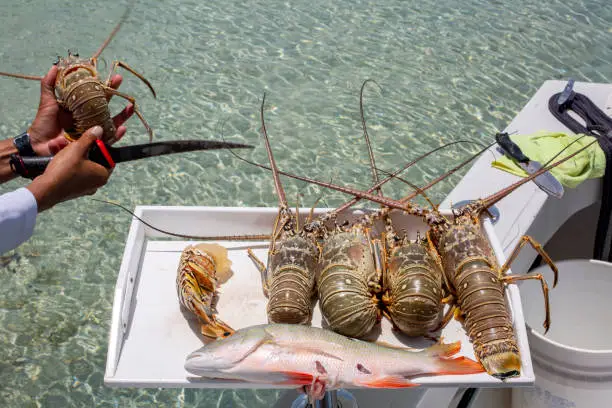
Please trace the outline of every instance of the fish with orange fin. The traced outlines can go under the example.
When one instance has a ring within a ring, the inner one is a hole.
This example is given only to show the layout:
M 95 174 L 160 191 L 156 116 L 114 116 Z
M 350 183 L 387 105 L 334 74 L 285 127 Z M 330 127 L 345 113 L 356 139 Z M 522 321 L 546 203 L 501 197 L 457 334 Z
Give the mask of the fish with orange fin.
M 231 276 L 231 261 L 228 257 L 226 248 L 217 244 L 200 244 L 186 247 L 181 254 L 176 281 L 178 297 L 181 305 L 196 315 L 202 323 L 201 332 L 207 339 L 215 339 L 229 336 L 235 333 L 233 329 L 215 316 L 216 312 L 215 308 L 218 298 L 219 281 L 226 281 Z
M 461 347 L 459 342 L 444 344 L 439 343 L 423 350 L 416 350 L 379 344 L 350 338 L 326 329 L 302 325 L 280 324 L 250 326 L 237 330 L 232 336 L 214 341 L 189 354 L 186 359 L 185 368 L 189 373 L 200 377 L 243 381 L 254 384 L 283 385 L 293 385 L 304 390 L 311 400 L 322 399 L 326 391 L 341 388 L 404 388 L 418 386 L 411 378 L 424 376 L 473 374 L 485 372 L 482 365 L 465 357 L 450 358 L 457 354 Z

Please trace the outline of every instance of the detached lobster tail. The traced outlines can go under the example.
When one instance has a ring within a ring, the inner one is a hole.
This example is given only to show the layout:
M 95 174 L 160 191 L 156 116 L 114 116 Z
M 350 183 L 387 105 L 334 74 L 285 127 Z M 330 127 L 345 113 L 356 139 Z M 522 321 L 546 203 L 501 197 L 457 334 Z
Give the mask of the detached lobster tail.
M 189 246 L 184 249 L 181 255 L 176 277 L 177 293 L 181 306 L 198 317 L 201 323 L 201 333 L 208 339 L 224 338 L 233 334 L 235 330 L 216 317 L 216 304 L 218 300 L 219 275 L 228 274 L 231 263 L 227 256 L 227 250 L 219 245 L 215 244 L 200 244 L 195 246 Z

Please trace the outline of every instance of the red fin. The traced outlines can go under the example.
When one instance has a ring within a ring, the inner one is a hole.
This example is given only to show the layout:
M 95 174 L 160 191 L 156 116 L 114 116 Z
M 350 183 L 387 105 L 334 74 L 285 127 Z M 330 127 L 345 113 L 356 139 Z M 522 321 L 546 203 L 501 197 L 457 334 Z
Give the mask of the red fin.
M 453 343 L 445 343 L 447 344 L 439 343 L 434 345 L 426 349 L 427 354 L 431 356 L 445 357 L 449 357 L 454 355 L 460 351 L 461 345 L 460 341 L 457 341 Z
M 482 365 L 478 362 L 465 357 L 457 357 L 457 358 L 445 360 L 446 359 L 440 359 L 438 362 L 439 371 L 435 371 L 435 375 L 444 375 L 467 374 L 473 374 L 485 372 L 485 370 Z
M 359 384 L 365 387 L 372 388 L 402 388 L 415 387 L 420 385 L 411 382 L 407 379 L 402 377 L 394 376 L 387 376 L 385 377 L 378 377 L 374 379 L 370 380 L 360 380 Z
M 411 347 L 394 345 L 390 343 L 381 340 L 373 342 L 376 344 L 383 347 L 388 348 L 400 350 L 409 351 L 414 351 L 416 352 L 420 350 Z
M 285 381 L 278 383 L 285 385 L 308 385 L 312 384 L 314 380 L 314 376 L 312 374 L 304 372 L 282 371 L 280 372 L 289 378 Z

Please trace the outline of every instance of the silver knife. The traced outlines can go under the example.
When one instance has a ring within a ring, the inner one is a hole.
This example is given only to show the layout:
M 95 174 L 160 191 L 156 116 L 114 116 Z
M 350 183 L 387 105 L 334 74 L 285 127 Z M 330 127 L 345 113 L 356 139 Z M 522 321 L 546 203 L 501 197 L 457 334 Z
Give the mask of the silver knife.
M 495 137 L 498 144 L 497 150 L 503 154 L 509 157 L 519 166 L 525 170 L 528 174 L 532 174 L 541 169 L 542 165 L 538 162 L 530 159 L 524 155 L 520 148 L 512 141 L 507 133 L 497 133 Z M 561 198 L 564 193 L 564 189 L 561 183 L 548 171 L 533 179 L 534 183 L 542 190 L 548 194 L 557 198 Z

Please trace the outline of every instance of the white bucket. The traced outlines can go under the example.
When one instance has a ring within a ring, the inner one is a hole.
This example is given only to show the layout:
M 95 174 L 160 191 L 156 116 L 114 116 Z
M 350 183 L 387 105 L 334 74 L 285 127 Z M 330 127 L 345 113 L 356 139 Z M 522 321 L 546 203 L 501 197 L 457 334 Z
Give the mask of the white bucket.
M 612 407 L 612 307 L 610 303 L 612 296 L 612 263 L 581 259 L 558 262 L 559 280 L 557 287 L 552 289 L 553 274 L 548 265 L 540 266 L 529 274 L 541 273 L 548 282 L 551 314 L 551 325 L 548 333 L 543 336 L 544 304 L 541 286 L 538 281 L 525 281 L 520 284 L 520 292 L 535 376 L 535 387 L 512 389 L 512 408 L 595 408 Z

